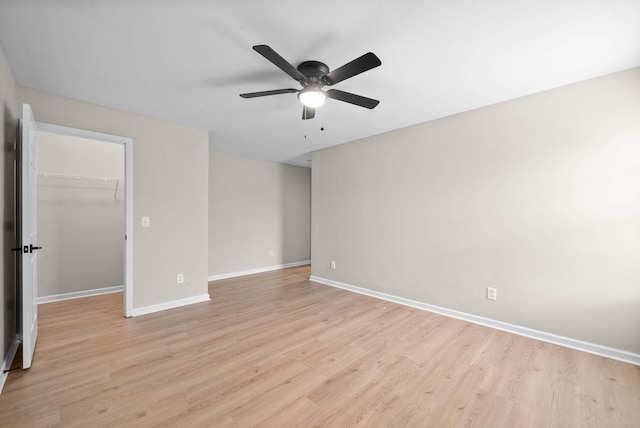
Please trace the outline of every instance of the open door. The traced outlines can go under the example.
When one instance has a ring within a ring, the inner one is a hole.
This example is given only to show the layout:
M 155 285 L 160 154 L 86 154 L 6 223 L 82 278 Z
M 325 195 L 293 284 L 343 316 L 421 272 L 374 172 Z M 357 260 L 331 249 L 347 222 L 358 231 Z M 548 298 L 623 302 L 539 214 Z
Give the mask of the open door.
M 23 359 L 23 369 L 29 368 L 31 365 L 38 332 L 37 297 L 37 250 L 41 248 L 37 246 L 37 155 L 36 124 L 29 104 L 23 104 L 23 112 L 21 124 L 20 163 L 20 181 L 19 192 L 20 204 L 21 240 L 22 254 L 20 266 L 21 290 L 21 307 L 22 311 L 21 336 Z

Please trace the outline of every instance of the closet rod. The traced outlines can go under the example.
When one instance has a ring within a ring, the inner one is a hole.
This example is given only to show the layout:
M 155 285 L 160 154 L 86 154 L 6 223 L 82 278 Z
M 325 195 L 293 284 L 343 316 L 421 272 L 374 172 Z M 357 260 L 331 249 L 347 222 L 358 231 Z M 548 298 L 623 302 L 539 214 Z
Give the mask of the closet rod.
M 112 182 L 117 183 L 119 180 L 119 178 L 108 177 L 90 176 L 71 174 L 54 173 L 44 172 L 38 172 L 38 176 L 46 178 L 70 179 L 75 180 L 97 181 L 104 182 Z
M 89 181 L 109 183 L 115 183 L 114 200 L 117 200 L 117 194 L 120 178 L 107 177 L 91 176 L 69 174 L 42 172 L 38 172 L 38 177 L 48 178 L 65 179 L 83 181 Z

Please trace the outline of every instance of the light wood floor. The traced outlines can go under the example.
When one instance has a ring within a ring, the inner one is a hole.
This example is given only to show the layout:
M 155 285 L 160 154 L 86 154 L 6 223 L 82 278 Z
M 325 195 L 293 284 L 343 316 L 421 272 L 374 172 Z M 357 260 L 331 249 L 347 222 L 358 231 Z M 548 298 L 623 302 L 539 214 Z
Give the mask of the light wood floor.
M 179 426 L 184 427 L 387 427 L 640 427 L 640 367 L 603 358 L 309 282 L 309 268 L 303 267 L 214 282 L 209 287 L 213 301 L 131 319 L 123 319 L 121 293 L 40 305 L 40 334 L 32 369 L 11 372 L 0 398 L 0 426 L 23 427 Z

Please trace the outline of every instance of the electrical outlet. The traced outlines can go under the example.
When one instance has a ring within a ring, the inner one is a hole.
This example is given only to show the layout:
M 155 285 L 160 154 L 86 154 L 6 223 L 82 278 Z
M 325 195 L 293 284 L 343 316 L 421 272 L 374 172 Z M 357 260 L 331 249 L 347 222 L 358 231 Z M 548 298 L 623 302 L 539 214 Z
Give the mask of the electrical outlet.
M 330 264 L 330 268 L 335 270 L 336 268 L 336 263 L 335 261 L 331 261 Z
M 184 274 L 180 273 L 178 274 L 177 275 L 177 283 L 180 284 L 184 283 Z
M 497 300 L 497 288 L 487 287 L 487 299 L 495 301 Z

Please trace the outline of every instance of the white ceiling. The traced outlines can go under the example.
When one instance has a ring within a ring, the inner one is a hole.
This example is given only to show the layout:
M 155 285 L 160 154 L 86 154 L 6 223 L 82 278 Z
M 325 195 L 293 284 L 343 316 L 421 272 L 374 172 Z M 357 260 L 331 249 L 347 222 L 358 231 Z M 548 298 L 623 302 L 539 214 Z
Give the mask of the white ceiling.
M 258 159 L 307 166 L 312 151 L 640 65 L 640 0 L 351 0 L 347 1 L 255 0 L 148 1 L 0 0 L 0 40 L 19 84 L 73 98 L 209 130 L 211 149 Z M 320 60 L 334 69 L 371 50 L 382 60 L 382 66 L 337 84 L 336 88 L 382 101 L 373 111 L 330 99 L 313 120 L 301 121 L 301 106 L 294 93 L 246 100 L 239 97 L 239 93 L 294 87 L 299 84 L 251 49 L 255 44 L 267 44 L 294 65 L 306 60 Z

